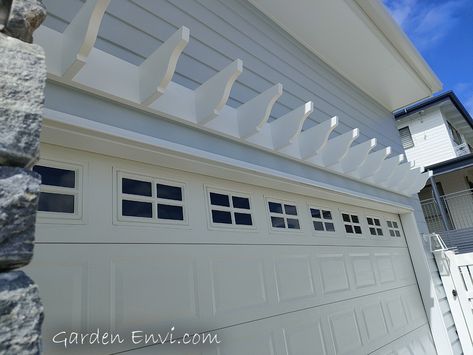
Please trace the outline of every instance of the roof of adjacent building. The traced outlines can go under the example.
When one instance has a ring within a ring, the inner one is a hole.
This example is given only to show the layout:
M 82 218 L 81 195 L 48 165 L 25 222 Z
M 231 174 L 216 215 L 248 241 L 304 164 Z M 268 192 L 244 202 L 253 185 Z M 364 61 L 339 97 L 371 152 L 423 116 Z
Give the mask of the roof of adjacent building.
M 473 167 L 473 153 L 458 157 L 438 163 L 432 165 L 425 168 L 427 170 L 431 170 L 434 176 L 448 173 L 452 172 L 466 168 Z
M 414 114 L 437 106 L 442 108 L 447 120 L 469 140 L 473 140 L 473 119 L 469 113 L 453 91 L 448 91 L 438 95 L 425 99 L 395 111 L 394 116 L 396 120 L 404 119 Z

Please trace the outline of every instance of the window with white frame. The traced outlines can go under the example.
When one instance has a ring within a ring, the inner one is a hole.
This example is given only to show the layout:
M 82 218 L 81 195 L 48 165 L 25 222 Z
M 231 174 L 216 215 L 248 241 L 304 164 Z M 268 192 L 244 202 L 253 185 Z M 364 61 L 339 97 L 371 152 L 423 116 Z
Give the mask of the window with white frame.
M 346 213 L 342 213 L 342 218 L 345 230 L 347 234 L 354 235 L 362 235 L 362 229 L 360 220 L 358 215 L 344 212 Z
M 398 222 L 388 220 L 387 223 L 388 230 L 391 237 L 401 237 L 400 227 Z
M 272 228 L 277 230 L 284 229 L 289 229 L 300 230 L 300 225 L 298 217 L 298 213 L 296 205 L 292 203 L 288 203 L 277 201 L 268 201 L 268 207 L 270 218 Z
M 208 196 L 210 207 L 210 217 L 212 225 L 221 226 L 232 226 L 249 227 L 253 226 L 253 220 L 251 210 L 251 205 L 249 196 L 245 196 L 242 194 L 236 194 L 228 192 L 213 190 L 208 190 Z
M 119 214 L 120 220 L 130 220 L 178 224 L 182 224 L 186 223 L 185 205 L 184 196 L 184 184 L 165 180 L 122 173 L 118 173 Z
M 320 232 L 326 231 L 327 232 L 335 232 L 335 227 L 333 222 L 333 218 L 332 211 L 327 209 L 312 207 L 310 207 L 310 212 L 312 219 L 313 226 L 315 231 Z
M 38 204 L 38 210 L 41 217 L 68 218 L 80 218 L 81 214 L 81 185 L 80 181 L 81 167 L 70 164 L 48 161 L 42 161 L 33 167 L 33 171 L 41 175 L 41 183 L 40 194 Z
M 381 221 L 379 218 L 373 217 L 367 217 L 367 222 L 371 236 L 384 236 L 382 227 L 381 226 Z

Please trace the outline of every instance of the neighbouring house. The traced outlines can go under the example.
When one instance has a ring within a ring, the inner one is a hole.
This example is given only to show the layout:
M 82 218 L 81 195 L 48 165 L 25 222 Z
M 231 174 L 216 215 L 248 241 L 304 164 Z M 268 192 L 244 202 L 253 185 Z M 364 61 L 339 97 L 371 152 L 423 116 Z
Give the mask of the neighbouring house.
M 27 270 L 39 286 L 45 307 L 44 344 L 46 354 L 65 353 L 63 340 L 69 332 L 112 331 L 128 339 L 123 344 L 83 345 L 67 349 L 77 353 L 176 354 L 361 354 L 413 353 L 421 355 L 466 353 L 456 332 L 426 238 L 428 231 L 417 195 L 431 175 L 401 162 L 404 151 L 392 111 L 440 91 L 441 83 L 379 1 L 265 0 L 44 0 L 49 15 L 34 37 L 46 50 L 48 72 L 40 162 L 33 168 L 43 176 L 34 259 Z M 216 332 L 222 343 L 193 346 L 134 344 L 126 337 L 134 330 L 164 334 L 172 330 L 174 339 L 183 340 L 184 333 Z
M 432 171 L 433 175 L 423 189 L 419 192 L 419 196 L 426 221 L 430 232 L 440 233 L 448 247 L 456 248 L 461 252 L 473 252 L 473 123 L 473 119 L 453 92 L 449 91 L 445 93 L 426 99 L 395 112 L 395 116 L 407 158 L 411 162 L 416 166 L 424 166 L 426 170 Z

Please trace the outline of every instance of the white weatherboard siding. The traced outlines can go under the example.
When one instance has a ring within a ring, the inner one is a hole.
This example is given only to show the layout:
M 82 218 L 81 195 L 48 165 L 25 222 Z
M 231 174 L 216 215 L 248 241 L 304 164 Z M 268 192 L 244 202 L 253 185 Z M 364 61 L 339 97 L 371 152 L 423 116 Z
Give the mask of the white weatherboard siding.
M 408 161 L 415 162 L 415 166 L 424 167 L 443 161 L 455 158 L 456 154 L 448 130 L 446 122 L 440 110 L 436 110 L 426 111 L 423 115 L 409 117 L 409 123 L 400 122 L 399 128 L 408 126 L 411 133 L 414 147 L 406 149 L 405 153 Z

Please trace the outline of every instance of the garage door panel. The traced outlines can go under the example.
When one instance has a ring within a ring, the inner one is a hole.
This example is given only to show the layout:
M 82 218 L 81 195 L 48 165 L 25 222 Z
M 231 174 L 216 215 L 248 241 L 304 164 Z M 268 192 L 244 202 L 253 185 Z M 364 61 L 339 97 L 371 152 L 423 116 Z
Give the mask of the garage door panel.
M 229 257 L 224 259 L 216 258 L 210 262 L 212 286 L 212 298 L 214 307 L 214 314 L 218 316 L 229 312 L 245 310 L 250 308 L 263 306 L 268 304 L 267 288 L 266 283 L 267 278 L 264 274 L 264 260 L 261 258 L 248 258 L 243 256 L 239 258 L 235 257 Z
M 428 325 L 426 324 L 410 332 L 404 336 L 370 354 L 375 355 L 397 355 L 401 354 L 414 355 L 437 355 Z
M 47 315 L 46 319 L 54 319 L 55 321 L 45 328 L 44 336 L 50 338 L 59 331 L 66 329 L 86 329 L 90 324 L 90 279 L 88 263 L 84 260 L 77 259 L 72 255 L 66 258 L 60 254 L 54 256 L 54 259 L 46 259 L 39 263 L 40 268 L 34 267 L 28 267 L 27 273 L 34 280 L 41 280 L 39 286 L 39 290 L 45 311 Z
M 127 327 L 133 329 L 152 324 L 156 321 L 156 315 L 159 315 L 160 322 L 167 323 L 185 321 L 198 318 L 196 289 L 197 285 L 195 266 L 193 262 L 179 256 L 159 255 L 157 259 L 140 256 L 134 257 L 112 257 L 110 265 L 111 307 L 112 325 L 114 329 L 123 329 Z
M 373 327 L 387 323 L 384 311 L 379 312 L 380 307 L 384 307 L 385 303 L 384 299 L 389 295 L 403 298 L 417 294 L 416 286 L 404 288 L 363 297 L 352 300 L 339 302 L 320 307 L 307 309 L 231 327 L 217 331 L 221 344 L 215 347 L 210 347 L 202 352 L 208 354 L 226 354 L 265 354 L 298 355 L 311 354 L 344 355 L 364 355 L 374 352 L 381 355 L 380 349 L 387 343 L 395 344 L 392 348 L 386 349 L 382 354 L 405 347 L 409 348 L 412 342 L 422 343 L 426 337 L 427 344 L 421 347 L 425 350 L 431 340 L 425 332 L 416 333 L 418 329 L 426 329 L 426 321 L 410 319 L 407 325 L 401 330 L 388 329 L 385 325 L 382 331 L 374 331 Z M 127 354 L 139 355 L 154 354 L 159 350 L 159 354 L 170 355 L 178 346 L 161 347 L 161 345 L 127 352 Z M 370 313 L 365 322 L 361 315 L 365 313 Z M 411 331 L 419 338 L 411 337 Z M 368 331 L 367 322 L 372 328 Z M 374 317 L 371 310 L 376 310 Z M 425 352 L 419 354 L 436 354 Z M 370 337 L 365 336 L 369 333 Z
M 316 295 L 314 278 L 312 270 L 312 266 L 308 255 L 290 255 L 287 256 L 276 258 L 274 270 L 277 288 L 279 302 L 289 302 L 297 299 L 314 297 Z M 293 276 L 297 274 L 297 278 Z
M 33 269 L 44 269 L 56 255 L 75 255 L 91 270 L 89 278 L 84 280 L 92 285 L 101 285 L 100 297 L 108 297 L 107 301 L 111 304 L 109 314 L 102 318 L 115 320 L 113 326 L 118 327 L 138 323 L 142 325 L 152 324 L 156 317 L 163 322 L 196 322 L 200 319 L 213 319 L 215 324 L 237 323 L 299 309 L 366 295 L 372 293 L 415 284 L 415 279 L 399 280 L 383 283 L 378 280 L 375 285 L 357 288 L 353 272 L 346 271 L 350 268 L 350 248 L 342 248 L 322 247 L 317 249 L 295 246 L 253 246 L 250 250 L 244 246 L 232 246 L 132 245 L 41 245 L 37 246 Z M 378 252 L 380 248 L 366 248 L 362 254 L 369 255 L 368 261 Z M 36 275 L 39 285 L 48 282 L 43 272 Z M 45 288 L 47 298 L 56 299 L 56 295 Z M 83 294 L 90 286 L 85 284 L 77 286 Z M 387 247 L 383 256 L 399 251 Z M 356 251 L 355 256 L 360 259 L 360 252 Z M 69 310 L 65 308 L 64 313 L 68 314 Z

